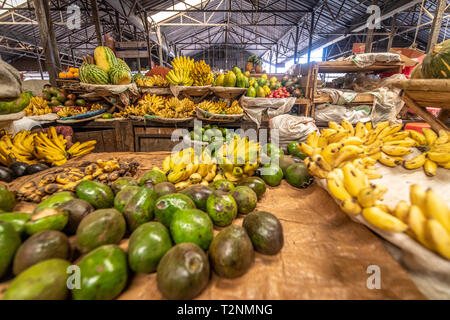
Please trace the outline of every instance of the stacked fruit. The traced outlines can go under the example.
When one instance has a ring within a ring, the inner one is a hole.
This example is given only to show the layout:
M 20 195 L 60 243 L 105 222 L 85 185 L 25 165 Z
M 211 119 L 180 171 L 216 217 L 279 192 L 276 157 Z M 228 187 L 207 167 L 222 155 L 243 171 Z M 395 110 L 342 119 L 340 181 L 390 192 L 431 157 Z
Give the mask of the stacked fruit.
M 24 110 L 25 117 L 26 116 L 32 116 L 48 114 L 53 112 L 51 107 L 49 107 L 46 100 L 45 100 L 41 97 L 32 97 L 29 104 Z
M 96 141 L 88 141 L 82 144 L 78 142 L 66 150 L 66 140 L 62 135 L 58 135 L 54 127 L 49 127 L 48 134 L 42 132 L 36 133 L 32 133 L 29 131 L 23 130 L 16 134 L 13 139 L 9 134 L 4 135 L 0 141 L 0 162 L 7 166 L 17 161 L 29 164 L 35 164 L 39 162 L 44 162 L 53 165 L 62 165 L 70 158 L 83 155 L 93 150 Z
M 84 107 L 86 104 L 85 100 L 78 97 L 72 93 L 68 94 L 65 89 L 63 89 L 52 87 L 47 87 L 49 88 L 44 88 L 39 96 L 40 97 L 46 100 L 48 105 L 52 107 L 53 112 L 58 112 L 62 107 L 62 106 L 78 108 L 80 107 Z
M 159 75 L 155 75 L 148 77 L 148 76 L 137 78 L 135 81 L 136 84 L 141 87 L 168 87 L 169 83 L 167 79 L 166 78 Z
M 105 84 L 121 85 L 130 84 L 132 79 L 131 71 L 127 64 L 121 59 L 116 57 L 114 53 L 110 48 L 103 46 L 99 46 L 94 51 L 94 58 L 88 55 L 83 58 L 83 63 L 79 70 L 80 80 L 82 83 L 98 84 L 106 85 Z
M 269 82 L 267 75 L 268 74 L 264 74 L 258 79 L 257 79 L 253 77 L 250 78 L 249 83 L 249 87 L 246 94 L 247 97 L 254 97 L 263 98 L 267 96 L 271 93 L 271 88 L 274 84 L 275 83 L 275 88 L 280 87 L 279 83 L 273 81 L 276 81 L 276 78 L 272 78 Z
M 239 67 L 235 67 L 234 66 L 233 71 L 229 71 L 225 74 L 220 73 L 216 75 L 216 76 L 215 80 L 213 84 L 214 86 L 223 87 L 229 87 L 248 88 L 250 84 L 249 79 L 250 74 L 247 71 L 244 75 Z
M 183 56 L 177 57 L 173 59 L 172 64 L 173 70 L 169 71 L 166 78 L 171 84 L 175 85 L 192 86 L 194 82 L 192 76 L 192 72 L 194 65 L 194 60 L 188 57 Z
M 267 97 L 268 98 L 287 98 L 291 96 L 289 92 L 288 92 L 286 88 L 280 88 L 271 92 Z
M 63 79 L 74 78 L 79 78 L 79 68 L 69 67 L 69 71 L 67 72 L 60 72 L 59 74 L 59 78 Z
M 57 114 L 60 118 L 63 118 L 78 115 L 83 114 L 89 112 L 89 109 L 85 107 L 82 107 L 79 109 L 68 107 L 64 107 L 58 111 Z
M 256 55 L 250 55 L 252 56 L 248 57 L 247 62 L 245 68 L 246 71 L 249 72 L 255 71 L 255 73 L 261 73 L 263 72 L 262 67 L 262 59 L 260 58 Z
M 204 60 L 202 60 L 194 63 L 192 71 L 193 85 L 196 86 L 203 86 L 210 85 L 214 82 L 214 78 L 211 72 L 211 67 L 207 64 L 206 64 Z
M 425 129 L 423 136 L 413 131 L 401 131 L 402 124 L 390 126 L 388 121 L 379 123 L 374 127 L 369 123 L 364 124 L 358 122 L 355 128 L 347 121 L 343 121 L 341 126 L 334 122 L 329 122 L 329 128 L 323 129 L 319 136 L 314 133 L 310 134 L 306 142 L 300 145 L 300 151 L 312 158 L 320 155 L 328 164 L 327 168 L 333 168 L 341 166 L 347 161 L 359 158 L 363 159 L 364 163 L 374 163 L 378 161 L 384 165 L 394 167 L 402 164 L 409 169 L 420 168 L 423 164 L 426 175 L 435 176 L 437 164 L 447 169 L 450 158 L 450 154 L 448 138 L 448 133 L 442 130 L 439 138 L 431 129 Z M 411 153 L 412 147 L 416 147 L 420 150 L 426 149 L 425 153 L 411 160 L 405 161 L 403 157 Z M 323 167 L 312 164 L 316 174 L 326 178 L 327 170 Z
M 44 175 L 38 183 L 30 182 L 23 185 L 18 191 L 18 195 L 19 199 L 38 203 L 55 193 L 63 191 L 74 191 L 79 183 L 86 180 L 102 182 L 102 183 L 109 184 L 124 176 L 134 176 L 137 170 L 138 165 L 135 161 L 130 163 L 120 161 L 115 158 L 110 160 L 98 160 L 95 162 L 84 162 L 81 167 L 69 167 L 57 170 L 51 173 Z
M 205 100 L 198 104 L 197 103 L 197 107 L 201 109 L 210 113 L 217 114 L 225 114 L 229 115 L 236 114 L 242 114 L 243 110 L 239 104 L 240 103 L 236 100 L 233 101 L 230 106 L 229 106 L 227 102 L 223 101 L 219 101 L 215 102 L 207 100 Z

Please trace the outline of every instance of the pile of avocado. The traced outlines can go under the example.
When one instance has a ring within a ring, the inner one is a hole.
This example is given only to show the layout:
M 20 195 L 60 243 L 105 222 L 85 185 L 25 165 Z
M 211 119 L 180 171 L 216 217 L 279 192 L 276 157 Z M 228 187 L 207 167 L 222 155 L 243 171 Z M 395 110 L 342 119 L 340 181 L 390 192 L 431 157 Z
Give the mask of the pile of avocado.
M 217 138 L 218 140 L 222 139 L 222 143 L 228 139 L 230 139 L 234 137 L 236 133 L 232 130 L 228 130 L 227 128 L 220 128 L 216 125 L 208 125 L 200 127 L 194 127 L 192 131 L 190 131 L 190 136 L 191 140 L 199 141 L 204 142 L 214 142 Z
M 297 147 L 298 143 L 297 140 L 289 143 L 287 150 L 289 155 L 285 155 L 283 150 L 270 143 L 267 144 L 262 147 L 262 158 L 266 164 L 259 169 L 256 172 L 265 182 L 269 186 L 274 187 L 279 185 L 284 177 L 291 186 L 298 188 L 307 188 L 313 181 L 313 177 L 309 174 L 307 169 L 303 162 L 306 157 L 303 153 L 301 153 Z
M 59 192 L 42 201 L 31 213 L 12 212 L 16 202 L 14 193 L 0 187 L 0 209 L 6 212 L 0 214 L 0 281 L 15 277 L 3 295 L 3 299 L 49 299 L 54 300 L 71 298 L 77 300 L 114 299 L 124 290 L 132 274 L 157 272 L 158 287 L 165 298 L 172 299 L 192 299 L 201 293 L 207 285 L 211 276 L 211 270 L 221 277 L 236 278 L 247 272 L 254 261 L 254 251 L 270 255 L 278 254 L 283 245 L 283 235 L 281 223 L 272 213 L 253 210 L 267 188 L 262 178 L 252 177 L 242 180 L 237 186 L 228 180 L 218 180 L 208 186 L 194 185 L 177 194 L 173 184 L 167 182 L 166 175 L 157 169 L 148 172 L 138 181 L 128 177 L 119 178 L 109 187 L 99 182 L 81 181 L 74 192 Z M 246 215 L 241 226 L 231 224 L 238 214 Z M 123 239 L 129 237 L 128 252 L 124 251 L 119 245 Z M 74 235 L 76 240 L 69 242 L 68 237 Z M 215 227 L 222 229 L 214 236 Z

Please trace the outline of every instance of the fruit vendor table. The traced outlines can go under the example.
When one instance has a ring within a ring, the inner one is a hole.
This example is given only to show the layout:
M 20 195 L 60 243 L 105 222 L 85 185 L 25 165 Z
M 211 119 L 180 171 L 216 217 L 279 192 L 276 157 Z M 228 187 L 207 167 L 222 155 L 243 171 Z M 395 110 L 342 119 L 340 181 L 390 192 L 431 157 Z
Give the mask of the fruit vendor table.
M 254 264 L 246 274 L 236 279 L 225 279 L 213 274 L 211 280 L 206 289 L 198 298 L 203 299 L 424 299 L 422 295 L 404 270 L 388 252 L 380 239 L 363 226 L 353 222 L 340 210 L 333 200 L 325 191 L 315 184 L 306 189 L 295 189 L 283 181 L 280 187 L 268 188 L 256 209 L 272 212 L 280 219 L 284 232 L 284 246 L 281 252 L 274 256 L 266 256 L 256 253 Z M 126 290 L 117 298 L 122 299 L 162 299 L 157 287 L 156 274 L 152 274 L 133 274 Z M 124 160 L 132 160 L 140 162 L 137 178 L 155 166 L 160 166 L 167 152 L 148 153 L 98 153 L 85 156 L 81 160 L 109 159 L 114 156 Z M 380 267 L 381 289 L 367 289 L 367 281 L 371 274 L 367 273 L 368 266 Z M 19 179 L 12 183 L 10 188 L 15 189 L 30 179 L 30 175 Z M 33 205 L 21 202 L 15 210 L 32 210 Z M 121 247 L 126 250 L 128 239 L 121 242 Z M 4 290 L 8 283 L 2 283 L 0 287 L 0 294 Z M 242 225 L 242 216 L 233 222 Z M 44 174 L 38 173 L 32 179 L 36 179 Z

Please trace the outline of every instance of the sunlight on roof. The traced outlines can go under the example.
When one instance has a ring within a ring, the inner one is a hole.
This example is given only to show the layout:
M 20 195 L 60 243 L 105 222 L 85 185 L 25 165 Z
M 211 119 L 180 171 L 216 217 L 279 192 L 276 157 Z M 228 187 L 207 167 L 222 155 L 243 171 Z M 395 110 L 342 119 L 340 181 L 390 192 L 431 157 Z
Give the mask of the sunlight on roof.
M 200 0 L 186 0 L 186 1 L 179 3 L 174 6 L 171 6 L 166 9 L 169 10 L 187 10 L 191 9 L 191 6 L 196 6 L 202 3 L 204 1 Z M 175 15 L 179 14 L 181 12 L 177 12 L 176 11 L 172 12 L 159 12 L 149 17 L 149 21 L 153 21 L 157 23 L 161 22 L 174 16 Z
M 4 8 L 13 8 L 18 7 L 26 3 L 28 1 L 26 0 L 3 0 L 2 3 Z M 0 9 L 0 15 L 2 15 L 7 12 L 9 11 Z

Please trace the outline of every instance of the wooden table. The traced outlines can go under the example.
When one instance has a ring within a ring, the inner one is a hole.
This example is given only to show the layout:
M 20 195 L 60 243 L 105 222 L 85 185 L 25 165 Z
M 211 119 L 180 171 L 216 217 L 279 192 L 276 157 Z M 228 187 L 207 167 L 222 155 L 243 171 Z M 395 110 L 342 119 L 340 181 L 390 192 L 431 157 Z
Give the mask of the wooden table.
M 198 298 L 203 299 L 420 299 L 424 298 L 404 270 L 388 252 L 380 239 L 362 225 L 352 222 L 339 208 L 328 194 L 315 184 L 306 189 L 293 188 L 283 181 L 281 185 L 273 188 L 269 187 L 256 209 L 272 212 L 280 219 L 284 234 L 284 247 L 279 254 L 272 256 L 256 254 L 254 264 L 246 274 L 236 279 L 225 279 L 213 274 L 208 287 Z M 132 275 L 128 286 L 118 299 L 162 299 L 161 295 L 157 288 L 155 273 Z M 160 166 L 167 153 L 157 152 L 153 153 L 111 153 L 86 155 L 82 160 L 106 159 L 115 156 L 125 160 L 134 160 L 141 163 L 137 174 L 138 178 L 154 166 Z M 368 289 L 366 283 L 371 274 L 367 273 L 368 266 L 379 266 L 381 273 L 381 289 Z M 128 240 L 124 239 L 121 244 L 121 248 L 127 249 Z M 232 223 L 241 225 L 243 220 L 241 216 Z M 2 291 L 9 283 L 0 284 L 0 296 Z M 21 183 L 30 177 L 24 177 Z

